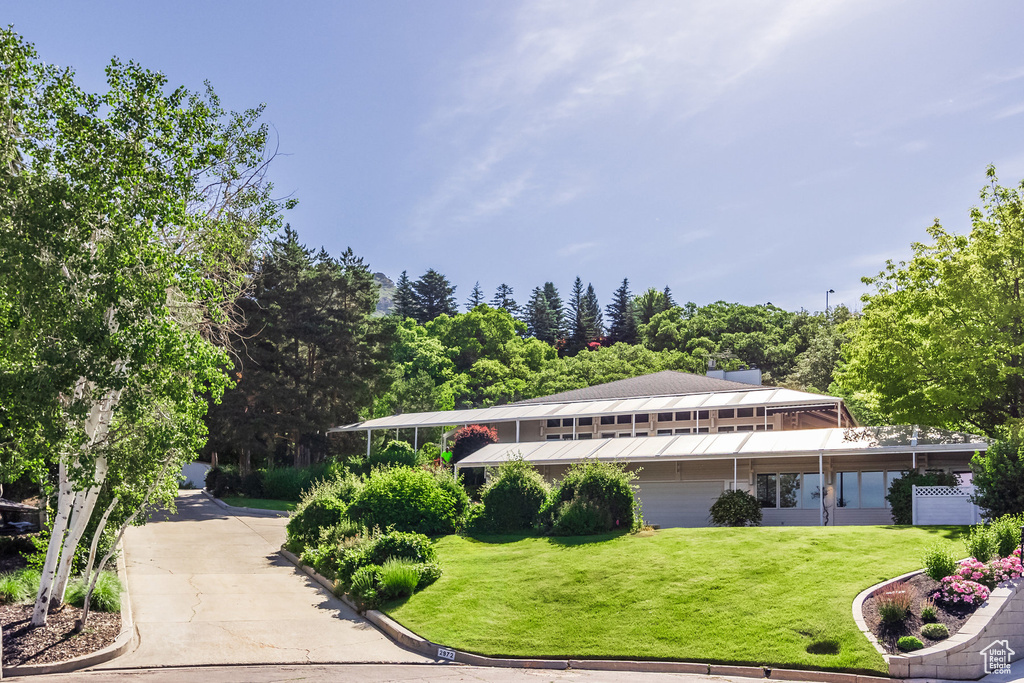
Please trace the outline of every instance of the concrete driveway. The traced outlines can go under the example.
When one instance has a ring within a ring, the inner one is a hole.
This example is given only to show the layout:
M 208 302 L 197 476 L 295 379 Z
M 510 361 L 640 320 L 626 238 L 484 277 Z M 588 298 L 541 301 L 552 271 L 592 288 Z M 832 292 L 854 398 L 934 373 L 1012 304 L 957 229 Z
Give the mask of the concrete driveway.
M 183 491 L 177 501 L 178 513 L 126 532 L 124 545 L 130 595 L 140 642 L 134 651 L 100 666 L 105 669 L 237 664 L 349 663 L 353 662 L 418 663 L 433 661 L 398 647 L 339 600 L 331 596 L 276 552 L 285 539 L 285 519 L 243 514 L 231 514 L 204 498 L 199 491 Z

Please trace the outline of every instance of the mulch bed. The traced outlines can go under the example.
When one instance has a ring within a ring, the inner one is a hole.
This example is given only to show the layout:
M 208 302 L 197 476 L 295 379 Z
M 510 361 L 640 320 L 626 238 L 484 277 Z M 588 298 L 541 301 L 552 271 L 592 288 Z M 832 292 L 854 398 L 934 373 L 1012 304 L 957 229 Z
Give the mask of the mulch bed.
M 868 598 L 863 604 L 863 616 L 866 624 L 888 653 L 903 654 L 895 645 L 901 636 L 914 636 L 920 639 L 926 648 L 943 641 L 929 639 L 921 634 L 921 627 L 926 624 L 920 618 L 921 603 L 940 588 L 941 584 L 920 573 L 908 579 L 904 582 L 916 590 L 918 597 L 914 600 L 910 615 L 900 624 L 883 624 L 877 612 L 876 597 Z M 968 620 L 973 613 L 977 610 L 978 606 L 947 606 L 935 600 L 938 622 L 948 627 L 950 636 L 954 635 Z
M 67 604 L 58 611 L 50 610 L 46 627 L 37 628 L 31 627 L 32 604 L 14 604 L 0 606 L 0 623 L 2 627 L 3 667 L 58 662 L 95 652 L 113 643 L 121 629 L 120 611 L 108 613 L 91 611 L 86 629 L 81 634 L 73 634 L 73 629 L 81 613 L 80 609 Z

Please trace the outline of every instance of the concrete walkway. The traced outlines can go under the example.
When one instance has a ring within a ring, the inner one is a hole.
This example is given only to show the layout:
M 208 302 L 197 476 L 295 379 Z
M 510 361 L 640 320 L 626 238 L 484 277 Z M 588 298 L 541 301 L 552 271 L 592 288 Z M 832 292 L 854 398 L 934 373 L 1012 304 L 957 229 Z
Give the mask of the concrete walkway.
M 129 588 L 139 640 L 138 649 L 98 667 L 102 669 L 241 664 L 340 663 L 346 662 L 417 663 L 432 661 L 397 646 L 339 600 L 321 591 L 320 587 L 276 552 L 285 539 L 286 519 L 229 513 L 204 498 L 199 491 L 182 491 L 177 502 L 178 514 L 127 531 L 124 544 Z

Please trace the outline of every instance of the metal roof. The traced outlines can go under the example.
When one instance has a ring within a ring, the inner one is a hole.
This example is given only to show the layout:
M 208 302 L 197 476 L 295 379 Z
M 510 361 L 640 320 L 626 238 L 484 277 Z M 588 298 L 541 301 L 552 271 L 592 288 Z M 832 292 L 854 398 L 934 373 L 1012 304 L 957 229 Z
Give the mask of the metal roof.
M 662 396 L 723 391 L 740 391 L 754 389 L 755 385 L 678 371 L 666 370 L 558 393 L 552 395 L 519 401 L 514 405 L 523 405 L 543 403 L 567 402 L 630 398 L 640 396 Z
M 955 452 L 986 450 L 988 443 L 983 437 L 940 430 L 922 430 L 909 426 L 889 427 L 837 428 L 777 431 L 737 432 L 706 434 L 490 444 L 458 462 L 458 467 L 496 466 L 509 459 L 520 457 L 534 464 L 569 464 L 586 460 L 642 462 L 816 455 L 820 452 L 830 456 L 875 453 L 898 453 Z
M 782 388 L 764 387 L 751 388 L 747 390 L 712 392 L 668 396 L 642 397 L 575 402 L 558 402 L 538 404 L 516 404 L 477 409 L 410 413 L 373 419 L 358 423 L 330 428 L 327 433 L 384 429 L 447 426 L 553 418 L 590 417 L 613 414 L 662 412 L 737 407 L 764 407 L 768 410 L 790 407 L 817 406 L 830 407 L 843 401 L 839 398 Z

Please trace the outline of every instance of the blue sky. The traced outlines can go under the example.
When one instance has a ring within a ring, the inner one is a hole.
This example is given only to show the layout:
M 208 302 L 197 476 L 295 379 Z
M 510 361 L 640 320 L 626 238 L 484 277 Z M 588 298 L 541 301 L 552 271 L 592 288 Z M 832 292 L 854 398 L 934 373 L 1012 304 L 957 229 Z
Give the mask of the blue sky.
M 964 231 L 991 162 L 1005 185 L 1024 179 L 1024 50 L 1019 36 L 1024 4 L 1011 2 L 888 1 L 526 2 L 63 2 L 7 0 L 0 17 L 35 44 L 46 61 L 74 67 L 86 88 L 101 89 L 104 65 L 115 55 L 167 73 L 172 84 L 198 88 L 209 78 L 227 106 L 238 110 L 264 101 L 283 154 L 271 172 L 278 190 L 301 201 L 287 218 L 306 243 L 338 253 L 347 246 L 394 279 L 405 269 L 413 278 L 433 266 L 457 284 L 461 302 L 478 279 L 489 298 L 501 281 L 512 285 L 520 302 L 547 279 L 566 295 L 576 274 L 594 284 L 603 304 L 624 276 L 635 290 L 669 285 L 679 301 L 736 301 L 821 310 L 826 289 L 837 290 L 829 302 L 859 306 L 862 276 L 878 273 L 887 258 L 903 259 L 936 216 L 951 230 Z

